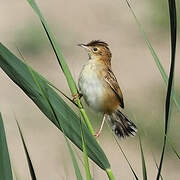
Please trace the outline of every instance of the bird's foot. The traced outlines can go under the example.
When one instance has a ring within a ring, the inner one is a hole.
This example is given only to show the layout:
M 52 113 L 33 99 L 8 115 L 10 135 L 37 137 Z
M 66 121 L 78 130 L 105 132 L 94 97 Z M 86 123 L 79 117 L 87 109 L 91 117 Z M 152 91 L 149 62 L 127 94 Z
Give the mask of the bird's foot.
M 72 95 L 73 99 L 71 99 L 75 102 L 78 100 L 76 99 L 80 99 L 83 95 L 80 93 L 76 93 L 78 94 L 74 94 Z
M 98 132 L 94 134 L 95 138 L 98 138 L 100 136 L 101 132 L 98 131 Z

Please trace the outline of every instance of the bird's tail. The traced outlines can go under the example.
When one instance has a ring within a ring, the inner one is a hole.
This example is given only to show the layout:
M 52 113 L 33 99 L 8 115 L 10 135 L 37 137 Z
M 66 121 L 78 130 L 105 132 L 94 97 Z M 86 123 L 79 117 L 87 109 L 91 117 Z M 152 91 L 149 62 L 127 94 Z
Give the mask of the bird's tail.
M 124 138 L 130 136 L 134 136 L 136 134 L 137 130 L 136 126 L 132 121 L 128 120 L 126 116 L 118 110 L 117 111 L 109 116 L 110 117 L 109 119 L 111 123 L 112 127 L 112 129 L 116 135 L 120 138 Z

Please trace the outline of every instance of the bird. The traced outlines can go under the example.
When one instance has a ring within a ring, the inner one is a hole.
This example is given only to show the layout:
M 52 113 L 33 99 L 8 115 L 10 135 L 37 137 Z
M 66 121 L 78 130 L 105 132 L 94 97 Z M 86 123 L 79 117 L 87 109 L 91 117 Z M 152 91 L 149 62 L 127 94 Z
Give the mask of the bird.
M 124 138 L 129 136 L 133 136 L 137 133 L 137 128 L 135 124 L 130 120 L 122 113 L 122 109 L 124 109 L 123 95 L 116 78 L 112 70 L 111 66 L 111 62 L 112 54 L 108 46 L 110 46 L 106 42 L 99 40 L 93 40 L 86 44 L 77 44 L 86 50 L 88 54 L 88 60 L 83 66 L 80 72 L 78 80 L 79 93 L 84 99 L 87 105 L 91 108 L 97 112 L 102 112 L 103 116 L 102 122 L 99 129 L 95 135 L 97 137 L 99 136 L 103 128 L 104 123 L 107 119 L 111 126 L 114 133 L 120 138 Z

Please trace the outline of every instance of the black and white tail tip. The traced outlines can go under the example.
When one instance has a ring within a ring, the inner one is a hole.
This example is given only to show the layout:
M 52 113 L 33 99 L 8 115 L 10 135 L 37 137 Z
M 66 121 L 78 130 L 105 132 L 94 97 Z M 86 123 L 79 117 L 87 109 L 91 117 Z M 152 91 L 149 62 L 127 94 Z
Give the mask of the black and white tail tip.
M 119 110 L 114 113 L 114 114 L 110 116 L 110 120 L 112 125 L 112 130 L 114 131 L 115 135 L 116 135 L 120 138 L 124 138 L 130 136 L 135 136 L 137 131 L 136 125 L 131 121 L 127 119 L 128 118 L 124 115 L 123 115 Z

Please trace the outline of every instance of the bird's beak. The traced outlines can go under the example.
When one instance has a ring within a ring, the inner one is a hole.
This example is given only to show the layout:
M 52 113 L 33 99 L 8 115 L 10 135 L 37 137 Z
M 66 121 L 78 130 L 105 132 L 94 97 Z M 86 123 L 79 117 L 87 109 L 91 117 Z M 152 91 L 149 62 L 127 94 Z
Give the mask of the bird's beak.
M 88 46 L 84 44 L 79 44 L 77 45 L 87 50 L 88 52 L 90 50 Z

